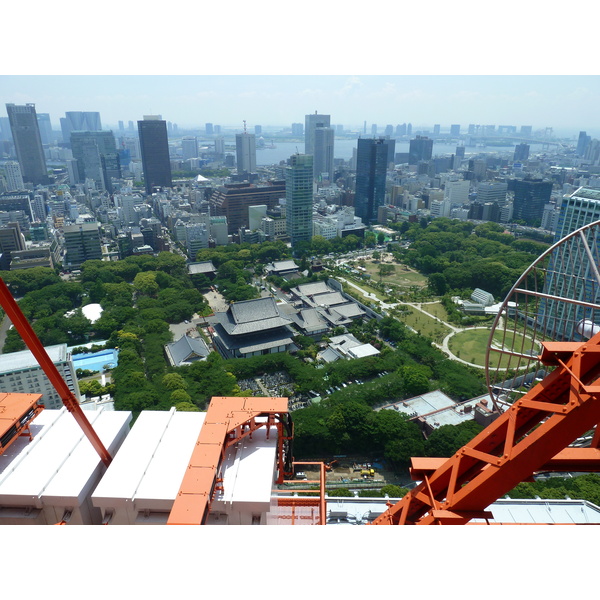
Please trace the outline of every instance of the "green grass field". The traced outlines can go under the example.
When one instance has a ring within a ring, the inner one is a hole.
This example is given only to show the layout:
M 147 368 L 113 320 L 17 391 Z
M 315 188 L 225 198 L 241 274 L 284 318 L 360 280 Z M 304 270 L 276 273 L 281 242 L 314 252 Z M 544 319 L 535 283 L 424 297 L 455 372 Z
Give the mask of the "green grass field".
M 453 335 L 449 341 L 449 348 L 452 353 L 459 358 L 477 365 L 485 366 L 485 360 L 490 334 L 490 329 L 472 329 Z M 515 340 L 516 352 L 521 352 L 521 344 L 523 344 L 523 351 L 531 350 L 531 341 L 523 338 L 521 334 L 515 334 Z M 516 368 L 518 360 L 516 357 L 510 357 L 502 354 L 500 362 L 500 366 L 504 368 L 509 366 L 509 358 L 511 368 Z M 501 349 L 502 339 L 502 333 L 497 331 L 494 335 L 494 347 Z M 498 363 L 499 353 L 492 353 L 491 358 L 492 363 L 495 367 Z M 508 351 L 512 346 L 512 341 L 507 339 L 504 346 Z M 538 349 L 536 344 L 536 353 Z
M 424 336 L 429 338 L 437 344 L 441 344 L 443 340 L 452 330 L 432 317 L 427 315 L 416 309 L 408 308 L 409 312 L 397 318 L 401 321 Z
M 430 304 L 428 303 L 422 305 L 421 308 L 425 311 L 442 320 L 448 322 L 448 314 L 445 308 L 440 302 Z
M 396 263 L 391 263 L 394 267 L 395 270 L 393 274 L 385 276 L 381 279 L 382 282 L 398 286 L 402 288 L 410 288 L 414 286 L 419 287 L 423 287 L 427 285 L 427 277 L 411 270 L 410 270 L 404 265 Z M 375 281 L 379 281 L 379 263 L 366 262 L 364 265 L 368 272 Z

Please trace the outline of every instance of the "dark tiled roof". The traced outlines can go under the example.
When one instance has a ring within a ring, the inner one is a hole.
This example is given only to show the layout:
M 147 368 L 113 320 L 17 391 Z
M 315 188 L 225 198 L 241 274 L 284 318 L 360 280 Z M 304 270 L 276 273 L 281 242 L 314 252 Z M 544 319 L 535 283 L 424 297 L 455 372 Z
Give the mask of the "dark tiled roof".
M 266 297 L 253 300 L 238 302 L 231 305 L 225 313 L 217 313 L 217 317 L 218 321 L 229 335 L 241 335 L 258 332 L 264 332 L 279 327 L 285 326 L 290 324 L 290 319 L 286 317 L 281 316 L 274 299 L 271 297 Z
M 210 351 L 203 340 L 200 338 L 192 338 L 186 335 L 177 341 L 167 345 L 167 351 L 173 364 L 177 366 L 185 362 L 189 362 L 195 360 L 208 356 Z

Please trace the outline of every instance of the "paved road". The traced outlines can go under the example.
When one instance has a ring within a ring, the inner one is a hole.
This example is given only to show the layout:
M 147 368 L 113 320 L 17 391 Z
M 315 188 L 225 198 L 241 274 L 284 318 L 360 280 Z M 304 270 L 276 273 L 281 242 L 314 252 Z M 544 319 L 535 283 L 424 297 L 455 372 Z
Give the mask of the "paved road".
M 405 303 L 387 304 L 377 298 L 374 294 L 367 292 L 352 282 L 342 278 L 338 278 L 345 282 L 362 293 L 365 297 L 377 301 L 382 309 L 394 308 L 398 306 L 405 305 L 409 306 L 421 312 L 443 324 L 452 330 L 444 339 L 441 345 L 433 343 L 436 347 L 444 352 L 451 359 L 476 368 L 485 369 L 485 366 L 474 364 L 461 359 L 452 353 L 449 349 L 448 341 L 454 334 L 467 330 L 464 328 L 459 328 L 446 322 L 432 314 L 422 307 L 428 303 Z M 437 302 L 431 302 L 432 305 Z
M 12 323 L 9 318 L 5 315 L 0 326 L 0 354 L 2 354 L 3 349 L 6 338 L 7 333 Z

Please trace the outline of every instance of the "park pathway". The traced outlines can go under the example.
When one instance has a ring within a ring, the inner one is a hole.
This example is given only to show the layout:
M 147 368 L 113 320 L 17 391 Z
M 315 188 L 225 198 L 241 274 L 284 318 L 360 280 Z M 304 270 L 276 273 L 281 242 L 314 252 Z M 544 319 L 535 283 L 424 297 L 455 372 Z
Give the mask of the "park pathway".
M 385 303 L 378 298 L 375 294 L 366 291 L 356 284 L 343 278 L 337 278 L 342 282 L 346 283 L 360 292 L 367 298 L 371 300 L 375 300 L 380 306 L 384 310 L 404 305 L 420 311 L 429 317 L 448 327 L 452 331 L 444 339 L 442 344 L 433 343 L 433 345 L 442 351 L 451 359 L 469 366 L 480 369 L 485 369 L 485 366 L 480 365 L 463 360 L 451 352 L 449 348 L 449 341 L 452 336 L 458 333 L 475 328 L 460 328 L 450 324 L 427 311 L 423 306 L 430 304 L 436 304 L 436 301 L 425 303 L 414 303 L 402 302 L 390 304 Z M 479 329 L 487 329 L 485 326 Z

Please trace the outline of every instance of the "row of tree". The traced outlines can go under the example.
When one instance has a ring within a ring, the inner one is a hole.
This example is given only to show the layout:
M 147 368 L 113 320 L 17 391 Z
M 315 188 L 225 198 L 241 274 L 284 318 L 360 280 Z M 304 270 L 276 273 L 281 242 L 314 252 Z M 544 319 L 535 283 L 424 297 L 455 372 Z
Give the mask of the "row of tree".
M 411 266 L 429 277 L 429 285 L 434 295 L 443 295 L 449 292 L 463 294 L 477 287 L 484 289 L 498 298 L 504 298 L 513 285 L 525 270 L 549 245 L 541 242 L 516 238 L 505 232 L 504 227 L 492 221 L 477 225 L 473 223 L 445 218 L 437 218 L 430 222 L 423 221 L 411 224 L 403 223 L 397 227 L 404 238 L 412 242 L 408 249 L 394 248 L 394 254 L 399 261 Z

